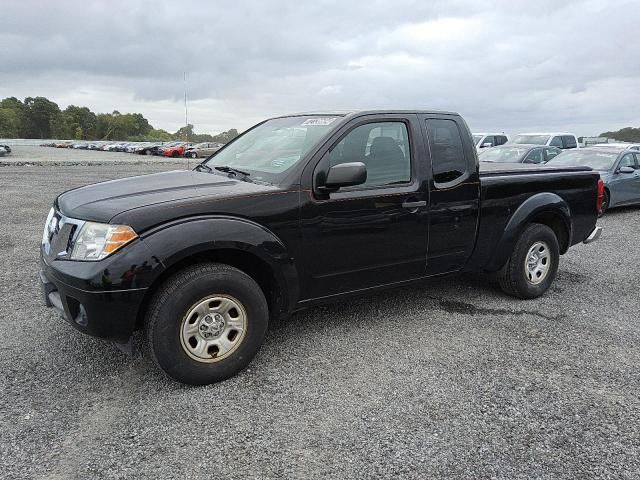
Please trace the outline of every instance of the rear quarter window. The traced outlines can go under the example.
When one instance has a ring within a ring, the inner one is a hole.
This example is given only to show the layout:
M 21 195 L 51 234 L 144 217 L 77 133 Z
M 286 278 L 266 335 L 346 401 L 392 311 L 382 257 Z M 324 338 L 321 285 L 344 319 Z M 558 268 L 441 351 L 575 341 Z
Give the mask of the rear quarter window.
M 567 136 L 563 136 L 564 149 L 565 148 L 577 148 L 577 143 L 575 137 L 568 135 Z
M 461 134 L 457 124 L 453 120 L 445 119 L 427 119 L 427 127 L 432 163 L 433 176 L 436 186 L 453 182 L 457 180 L 462 180 L 468 172 L 468 163 L 465 157 Z

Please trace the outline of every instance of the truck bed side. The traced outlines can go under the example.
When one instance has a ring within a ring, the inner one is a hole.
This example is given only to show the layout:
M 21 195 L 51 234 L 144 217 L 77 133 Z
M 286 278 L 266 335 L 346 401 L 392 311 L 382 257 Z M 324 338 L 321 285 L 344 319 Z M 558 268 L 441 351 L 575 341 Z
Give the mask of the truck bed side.
M 475 249 L 468 264 L 469 269 L 476 270 L 495 271 L 503 265 L 511 251 L 516 239 L 526 224 L 533 222 L 544 223 L 554 229 L 559 240 L 561 253 L 565 253 L 570 246 L 582 242 L 595 227 L 597 216 L 597 187 L 599 175 L 587 168 L 556 168 L 535 166 L 495 164 L 497 165 L 482 165 L 480 173 L 481 189 L 481 212 Z

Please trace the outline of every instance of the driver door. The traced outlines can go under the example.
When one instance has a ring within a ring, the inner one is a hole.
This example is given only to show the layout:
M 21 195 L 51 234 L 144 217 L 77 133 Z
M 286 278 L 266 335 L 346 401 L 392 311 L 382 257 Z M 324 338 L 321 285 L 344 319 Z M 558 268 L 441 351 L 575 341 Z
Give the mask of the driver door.
M 331 166 L 341 163 L 362 162 L 367 166 L 367 181 L 363 184 L 324 194 L 315 188 L 303 194 L 301 210 L 301 233 L 305 247 L 301 263 L 301 297 L 306 300 L 315 299 L 418 278 L 426 275 L 426 260 L 428 236 L 427 188 L 420 180 L 421 163 L 424 156 L 424 146 L 415 115 L 374 115 L 355 119 L 338 133 L 328 149 L 306 174 L 315 179 L 323 177 Z

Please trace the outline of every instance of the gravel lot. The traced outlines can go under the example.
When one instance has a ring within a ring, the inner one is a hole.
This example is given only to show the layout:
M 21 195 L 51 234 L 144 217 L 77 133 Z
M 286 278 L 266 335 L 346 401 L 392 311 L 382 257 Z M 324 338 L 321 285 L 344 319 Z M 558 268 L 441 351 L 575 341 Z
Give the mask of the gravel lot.
M 527 302 L 508 298 L 480 278 L 469 276 L 444 280 L 304 311 L 271 326 L 264 348 L 246 372 L 221 384 L 198 388 L 174 384 L 154 369 L 148 358 L 128 358 L 111 345 L 79 334 L 42 304 L 37 277 L 39 243 L 46 214 L 55 195 L 65 189 L 96 181 L 175 168 L 184 164 L 140 162 L 129 155 L 32 149 L 40 158 L 17 146 L 15 155 L 36 166 L 3 165 L 0 169 L 0 256 L 3 266 L 0 276 L 0 371 L 0 470 L 4 478 L 389 478 L 640 478 L 640 321 L 638 311 L 640 280 L 640 208 L 613 211 L 600 221 L 606 230 L 598 243 L 578 246 L 563 257 L 555 287 L 543 298 Z M 55 152 L 57 165 L 47 165 L 49 152 Z M 63 165 L 87 162 L 90 166 Z

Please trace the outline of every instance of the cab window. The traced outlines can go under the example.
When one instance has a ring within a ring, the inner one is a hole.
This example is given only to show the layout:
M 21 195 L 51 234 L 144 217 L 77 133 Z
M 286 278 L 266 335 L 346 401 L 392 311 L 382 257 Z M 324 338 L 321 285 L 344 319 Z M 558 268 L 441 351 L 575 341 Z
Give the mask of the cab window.
M 361 162 L 365 164 L 367 169 L 367 181 L 363 184 L 350 189 L 360 189 L 370 187 L 377 187 L 407 183 L 411 181 L 411 154 L 407 127 L 404 122 L 395 121 L 393 122 L 378 122 L 368 123 L 357 127 L 344 136 L 328 153 L 330 166 L 352 162 Z
M 469 167 L 464 152 L 460 131 L 457 125 L 453 120 L 445 119 L 427 119 L 427 127 L 432 163 L 433 176 L 436 186 L 449 183 L 463 178 L 468 172 Z
M 549 144 L 550 146 L 554 146 L 559 148 L 563 148 L 563 143 L 561 137 L 557 136 L 554 136 Z
M 482 141 L 481 147 L 487 144 L 492 147 L 495 146 L 494 137 L 492 136 L 486 136 Z
M 495 136 L 495 145 L 497 146 L 505 144 L 507 141 L 508 140 L 506 136 Z
M 563 138 L 564 148 L 568 149 L 577 148 L 577 143 L 575 137 L 574 137 L 570 135 L 565 135 L 567 136 L 563 136 Z

